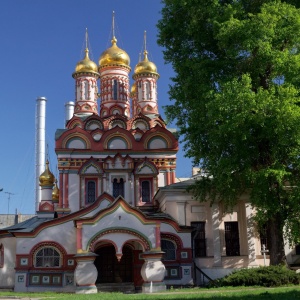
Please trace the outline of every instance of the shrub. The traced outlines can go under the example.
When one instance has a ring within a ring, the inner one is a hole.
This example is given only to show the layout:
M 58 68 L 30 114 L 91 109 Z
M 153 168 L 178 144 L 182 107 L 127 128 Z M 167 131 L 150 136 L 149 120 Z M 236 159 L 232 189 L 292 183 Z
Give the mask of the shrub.
M 220 286 L 261 286 L 270 287 L 286 285 L 293 284 L 300 284 L 300 274 L 298 274 L 294 271 L 282 266 L 269 266 L 267 267 L 263 267 L 237 270 L 223 278 L 217 280 L 217 284 Z

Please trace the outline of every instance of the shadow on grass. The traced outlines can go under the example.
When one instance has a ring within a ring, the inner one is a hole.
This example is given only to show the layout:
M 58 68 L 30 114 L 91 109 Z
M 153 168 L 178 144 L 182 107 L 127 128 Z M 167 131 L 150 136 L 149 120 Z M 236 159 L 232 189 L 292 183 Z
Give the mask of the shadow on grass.
M 293 300 L 300 299 L 300 291 L 293 290 L 286 292 L 281 292 L 277 293 L 269 291 L 256 293 L 254 289 L 253 293 L 248 291 L 244 293 L 242 291 L 238 292 L 228 292 L 212 293 L 210 294 L 206 293 L 205 295 L 200 292 L 195 294 L 190 294 L 174 295 L 170 295 L 162 296 L 160 295 L 152 298 L 152 295 L 144 298 L 135 297 L 135 299 L 141 299 L 139 300 L 150 299 L 162 300 L 165 299 L 195 299 L 193 300 L 199 299 L 203 299 L 203 300 L 207 299 L 222 300 L 226 299 L 237 300 Z
M 245 291 L 241 290 L 232 292 L 232 291 L 209 292 L 185 293 L 181 293 L 151 294 L 132 294 L 130 295 L 114 293 L 110 294 L 104 293 L 106 294 L 82 295 L 72 295 L 61 297 L 51 297 L 51 300 L 66 300 L 70 299 L 75 300 L 91 300 L 95 299 L 108 300 L 154 300 L 176 299 L 203 300 L 209 299 L 220 300 L 225 300 L 229 299 L 234 300 L 295 300 L 300 299 L 300 290 L 278 291 L 273 290 L 263 291 L 257 291 L 256 292 L 254 288 L 253 291 Z

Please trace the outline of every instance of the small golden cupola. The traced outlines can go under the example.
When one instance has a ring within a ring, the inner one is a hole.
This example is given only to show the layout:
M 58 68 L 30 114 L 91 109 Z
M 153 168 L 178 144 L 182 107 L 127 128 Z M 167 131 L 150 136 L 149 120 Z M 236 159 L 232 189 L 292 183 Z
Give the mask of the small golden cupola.
M 85 50 L 85 55 L 84 59 L 80 61 L 76 64 L 75 71 L 72 75 L 74 77 L 80 73 L 91 73 L 98 74 L 98 69 L 97 64 L 90 60 L 89 55 L 89 50 L 87 47 Z
M 74 115 L 80 117 L 85 117 L 89 116 L 93 114 L 98 115 L 98 106 L 97 102 L 98 96 L 98 90 L 97 81 L 99 77 L 98 68 L 97 64 L 89 58 L 88 39 L 88 33 L 86 28 L 85 40 L 86 46 L 84 59 L 78 62 L 76 66 L 75 71 L 72 76 L 75 80 L 75 102 Z
M 145 48 L 144 53 L 144 59 L 141 61 L 135 66 L 134 73 L 133 77 L 134 77 L 141 74 L 151 74 L 155 75 L 159 77 L 159 75 L 157 72 L 157 68 L 155 64 L 148 59 L 148 52 Z
M 58 202 L 59 200 L 59 189 L 57 185 L 57 181 L 55 178 L 55 182 L 54 187 L 52 193 L 52 201 L 54 202 Z
M 49 161 L 47 160 L 46 164 L 46 168 L 44 172 L 40 175 L 39 179 L 40 183 L 40 186 L 51 186 L 51 188 L 54 184 L 55 178 L 54 176 L 49 169 Z
M 146 30 L 144 33 L 144 60 L 139 59 L 139 61 L 135 67 L 133 76 L 131 77 L 135 80 L 134 84 L 136 88 L 136 93 L 131 95 L 136 97 L 132 97 L 134 103 L 133 108 L 133 116 L 137 115 L 141 113 L 148 116 L 152 118 L 158 115 L 157 92 L 157 81 L 159 78 L 156 65 L 148 59 L 148 52 L 146 46 Z
M 99 69 L 100 69 L 107 66 L 122 66 L 127 68 L 130 69 L 130 59 L 128 54 L 117 46 L 117 40 L 115 36 L 114 35 L 111 41 L 112 44 L 113 45 L 102 53 L 99 59 Z

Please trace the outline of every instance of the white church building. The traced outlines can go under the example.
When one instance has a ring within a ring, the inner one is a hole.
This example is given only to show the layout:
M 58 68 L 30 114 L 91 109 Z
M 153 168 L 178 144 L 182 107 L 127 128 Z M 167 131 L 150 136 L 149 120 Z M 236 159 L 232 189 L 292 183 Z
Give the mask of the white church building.
M 69 115 L 65 128 L 56 130 L 55 141 L 59 178 L 55 178 L 45 160 L 44 150 L 43 126 L 46 98 L 37 98 L 38 128 L 37 137 L 40 156 L 37 166 L 39 172 L 36 207 L 37 211 L 34 217 L 5 228 L 0 228 L 0 288 L 9 288 L 19 292 L 36 292 L 45 290 L 84 293 L 95 293 L 104 286 L 129 287 L 136 291 L 153 292 L 164 290 L 168 286 L 189 286 L 198 285 L 204 281 L 221 277 L 237 268 L 252 267 L 268 264 L 268 257 L 264 257 L 261 251 L 263 239 L 258 233 L 252 219 L 254 213 L 246 198 L 242 198 L 232 212 L 226 212 L 221 204 L 197 203 L 186 189 L 197 177 L 184 181 L 178 181 L 175 175 L 178 141 L 174 133 L 167 128 L 158 111 L 157 87 L 159 75 L 155 64 L 148 59 L 146 45 L 143 59 L 137 63 L 132 73 L 133 85 L 129 84 L 130 60 L 128 54 L 117 46 L 117 39 L 113 35 L 110 47 L 101 54 L 98 65 L 90 60 L 88 47 L 82 60 L 78 62 L 72 75 L 74 79 L 75 101 L 67 104 Z M 289 263 L 296 263 L 299 257 L 294 249 L 287 250 Z

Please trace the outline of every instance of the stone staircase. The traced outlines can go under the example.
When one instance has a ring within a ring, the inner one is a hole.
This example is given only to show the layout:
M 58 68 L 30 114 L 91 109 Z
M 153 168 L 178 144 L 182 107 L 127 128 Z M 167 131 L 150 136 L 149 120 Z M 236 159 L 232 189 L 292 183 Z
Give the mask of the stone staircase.
M 98 292 L 120 292 L 128 294 L 131 293 L 135 293 L 135 287 L 133 282 L 126 282 L 124 283 L 106 283 L 96 284 L 96 285 Z

